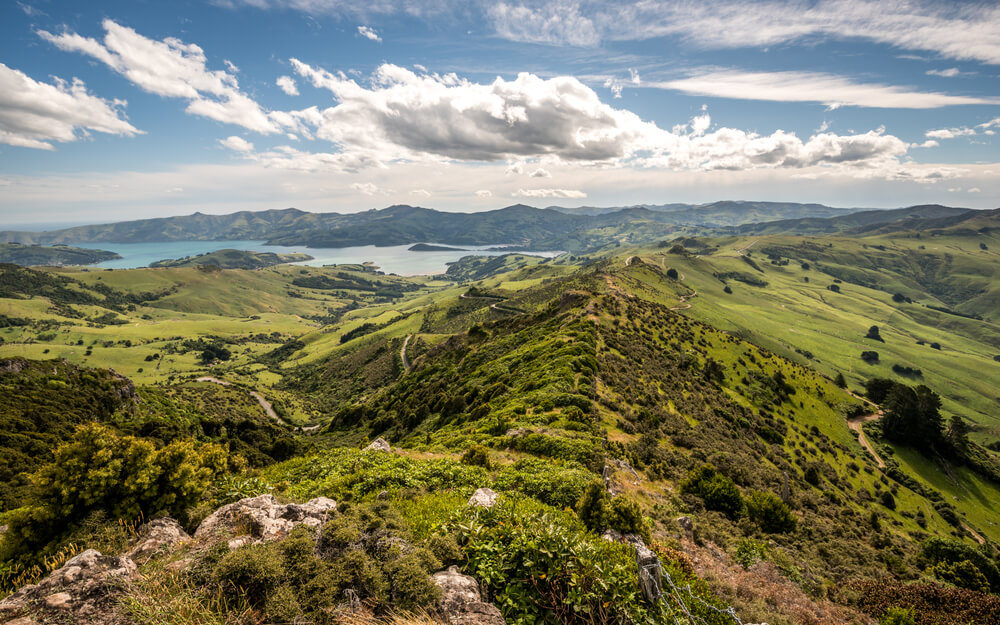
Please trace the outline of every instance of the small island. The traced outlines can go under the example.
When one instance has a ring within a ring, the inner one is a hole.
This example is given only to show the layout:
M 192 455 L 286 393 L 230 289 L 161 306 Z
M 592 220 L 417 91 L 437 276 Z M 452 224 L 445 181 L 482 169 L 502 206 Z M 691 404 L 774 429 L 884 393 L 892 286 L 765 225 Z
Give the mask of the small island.
M 218 251 L 176 259 L 165 259 L 149 264 L 154 268 L 201 267 L 215 267 L 221 269 L 259 269 L 281 264 L 314 260 L 312 256 L 302 253 L 277 254 L 270 252 L 258 252 L 245 250 L 223 249 Z
M 117 253 L 104 250 L 77 248 L 65 245 L 44 246 L 38 245 L 25 245 L 17 243 L 0 243 L 0 263 L 9 263 L 24 266 L 55 266 L 88 265 L 121 258 Z
M 470 251 L 466 249 L 432 244 L 418 243 L 408 248 L 408 251 L 423 252 L 459 251 Z

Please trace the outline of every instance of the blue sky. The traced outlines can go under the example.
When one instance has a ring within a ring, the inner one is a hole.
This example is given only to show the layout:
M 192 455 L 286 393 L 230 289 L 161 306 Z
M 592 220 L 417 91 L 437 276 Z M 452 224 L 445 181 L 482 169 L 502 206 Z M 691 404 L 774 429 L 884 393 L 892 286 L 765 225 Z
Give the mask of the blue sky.
M 350 212 L 403 202 L 449 210 L 485 210 L 520 202 L 536 205 L 614 205 L 747 199 L 819 202 L 840 206 L 890 207 L 932 202 L 971 207 L 997 207 L 1000 190 L 1000 5 L 989 3 L 845 0 L 742 2 L 727 1 L 614 3 L 579 0 L 489 2 L 445 0 L 419 1 L 265 0 L 74 2 L 26 0 L 3 3 L 0 20 L 0 224 L 107 221 L 140 217 L 295 206 L 306 210 Z

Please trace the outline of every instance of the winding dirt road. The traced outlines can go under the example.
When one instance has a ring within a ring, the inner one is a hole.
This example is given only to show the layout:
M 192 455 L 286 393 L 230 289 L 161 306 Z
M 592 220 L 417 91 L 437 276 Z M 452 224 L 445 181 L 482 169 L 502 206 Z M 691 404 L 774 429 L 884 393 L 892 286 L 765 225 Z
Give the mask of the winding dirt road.
M 272 403 L 267 400 L 258 392 L 254 390 L 247 390 L 248 394 L 255 398 L 267 415 L 267 416 L 283 425 L 290 427 L 299 427 L 288 423 L 277 414 L 273 407 Z M 209 382 L 225 386 L 233 386 L 233 383 L 210 376 L 197 377 L 195 381 L 200 382 Z M 319 425 L 300 427 L 304 431 L 315 431 L 319 429 Z
M 882 411 L 875 413 L 871 413 L 849 419 L 847 422 L 850 429 L 858 433 L 858 439 L 863 448 L 871 454 L 880 468 L 886 468 L 885 463 L 877 453 L 864 433 L 862 426 L 865 422 L 876 420 L 882 416 Z
M 402 345 L 400 353 L 402 363 L 406 373 L 410 372 L 412 367 L 407 357 L 406 351 L 409 342 L 413 336 L 412 334 L 406 336 Z

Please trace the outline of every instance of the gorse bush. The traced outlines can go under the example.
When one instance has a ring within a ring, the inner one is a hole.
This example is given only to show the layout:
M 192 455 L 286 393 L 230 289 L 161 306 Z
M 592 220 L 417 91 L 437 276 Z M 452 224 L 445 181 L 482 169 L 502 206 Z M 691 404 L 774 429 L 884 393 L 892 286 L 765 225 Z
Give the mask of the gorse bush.
M 790 509 L 778 496 L 769 492 L 755 491 L 744 499 L 748 517 L 756 523 L 764 532 L 773 533 L 786 533 L 793 532 L 796 527 L 796 520 Z
M 196 504 L 227 467 L 227 451 L 221 446 L 210 444 L 197 446 L 192 441 L 176 441 L 158 449 L 151 442 L 118 434 L 110 428 L 99 424 L 89 424 L 79 427 L 70 441 L 56 449 L 53 462 L 41 468 L 32 478 L 35 489 L 35 505 L 14 511 L 9 518 L 9 529 L 3 538 L 7 557 L 42 547 L 89 514 L 100 511 L 115 519 L 135 519 L 162 512 L 183 520 L 188 509 Z
M 519 498 L 503 498 L 491 509 L 468 509 L 463 517 L 448 525 L 447 529 L 457 534 L 468 562 L 465 571 L 478 579 L 501 610 L 508 623 L 514 624 L 647 622 L 649 618 L 669 616 L 669 608 L 662 602 L 656 606 L 647 606 L 643 602 L 638 588 L 634 558 L 631 547 L 606 541 L 589 532 L 571 515 Z
M 681 485 L 681 492 L 693 494 L 701 498 L 707 509 L 721 512 L 733 520 L 744 513 L 744 503 L 743 498 L 738 488 L 733 481 L 717 472 L 712 465 L 706 464 L 692 470 L 685 481 Z

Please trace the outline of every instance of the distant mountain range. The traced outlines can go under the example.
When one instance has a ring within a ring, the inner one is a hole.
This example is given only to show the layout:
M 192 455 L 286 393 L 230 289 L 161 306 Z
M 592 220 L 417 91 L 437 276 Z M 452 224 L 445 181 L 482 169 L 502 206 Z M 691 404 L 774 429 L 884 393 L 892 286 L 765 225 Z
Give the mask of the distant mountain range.
M 456 213 L 403 205 L 351 214 L 305 212 L 294 208 L 256 212 L 243 211 L 226 215 L 201 214 L 82 226 L 47 232 L 0 231 L 0 241 L 25 244 L 126 243 L 184 240 L 264 240 L 270 244 L 333 248 L 365 245 L 388 246 L 430 242 L 448 245 L 504 245 L 516 250 L 564 250 L 576 252 L 615 243 L 632 244 L 653 241 L 691 232 L 746 234 L 792 233 L 799 234 L 824 233 L 881 226 L 903 220 L 948 219 L 967 214 L 971 210 L 932 205 L 890 210 L 841 209 L 822 205 L 779 202 L 723 201 L 697 205 L 682 204 L 597 208 L 536 208 L 519 204 L 496 210 L 472 213 Z

